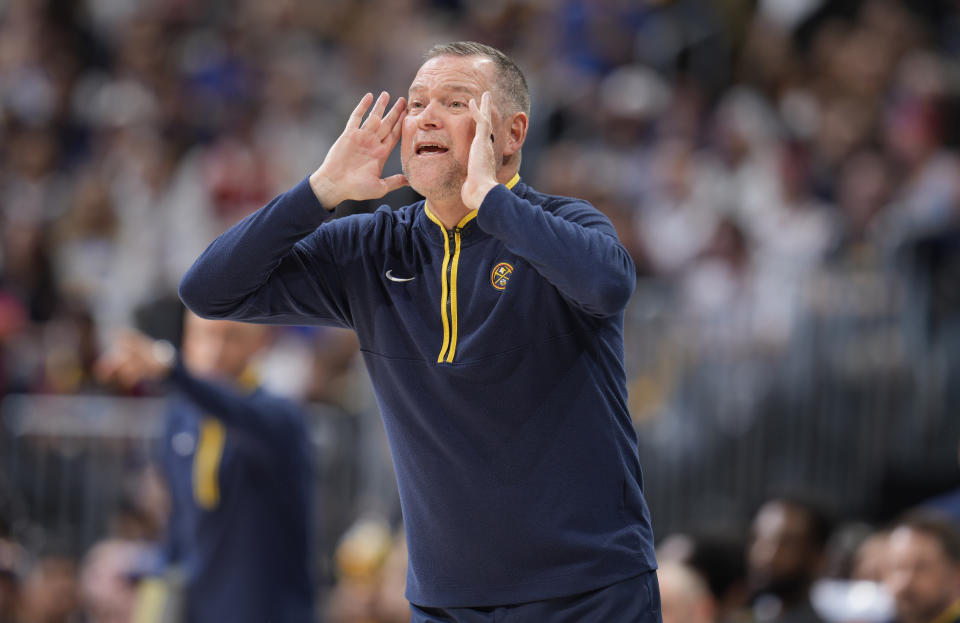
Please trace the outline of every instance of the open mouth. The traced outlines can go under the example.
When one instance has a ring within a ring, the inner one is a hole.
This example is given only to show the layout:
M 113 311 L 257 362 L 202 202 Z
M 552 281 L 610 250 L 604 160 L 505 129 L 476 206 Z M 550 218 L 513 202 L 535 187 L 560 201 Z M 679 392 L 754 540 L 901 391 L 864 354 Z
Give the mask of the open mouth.
M 415 153 L 418 155 L 427 155 L 442 154 L 447 152 L 449 149 L 438 144 L 425 143 L 416 147 Z

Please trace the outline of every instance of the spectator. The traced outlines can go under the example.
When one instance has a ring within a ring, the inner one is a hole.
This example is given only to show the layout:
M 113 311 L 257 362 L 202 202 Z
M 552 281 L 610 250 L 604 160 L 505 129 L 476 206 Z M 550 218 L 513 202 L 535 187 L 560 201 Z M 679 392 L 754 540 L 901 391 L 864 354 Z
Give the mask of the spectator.
M 884 579 L 895 599 L 897 618 L 897 623 L 957 623 L 960 619 L 960 534 L 955 524 L 936 515 L 915 514 L 898 521 L 891 531 L 888 540 L 888 569 Z
M 658 545 L 657 552 L 658 561 L 665 563 L 674 562 L 691 569 L 707 583 L 714 603 L 716 621 L 725 622 L 732 620 L 737 612 L 742 610 L 747 599 L 746 568 L 744 557 L 744 542 L 740 535 L 740 530 L 728 530 L 718 531 L 714 525 L 710 530 L 695 534 L 686 534 L 680 533 L 668 536 Z
M 809 503 L 785 498 L 776 498 L 764 503 L 754 518 L 747 553 L 748 577 L 753 594 L 752 603 L 752 616 L 756 622 L 796 623 L 821 623 L 821 619 L 813 609 L 810 600 L 810 587 L 823 566 L 825 548 L 830 532 L 829 524 L 823 513 Z
M 141 557 L 145 555 L 144 546 L 134 542 L 117 539 L 105 539 L 95 544 L 86 554 L 80 573 L 80 596 L 87 623 L 131 623 L 136 595 L 134 573 Z
M 18 604 L 19 582 L 19 575 L 23 561 L 24 554 L 21 547 L 16 542 L 0 537 L 0 623 L 16 623 L 16 613 Z
M 868 535 L 860 544 L 855 553 L 851 575 L 852 579 L 869 581 L 877 583 L 883 582 L 886 573 L 889 567 L 889 533 L 883 529 Z
M 34 561 L 25 572 L 18 603 L 17 623 L 80 623 L 80 607 L 76 561 L 71 557 L 59 554 L 44 554 Z
M 695 571 L 686 565 L 676 562 L 666 562 L 659 565 L 658 575 L 661 597 L 663 623 L 715 623 L 716 604 L 703 578 Z

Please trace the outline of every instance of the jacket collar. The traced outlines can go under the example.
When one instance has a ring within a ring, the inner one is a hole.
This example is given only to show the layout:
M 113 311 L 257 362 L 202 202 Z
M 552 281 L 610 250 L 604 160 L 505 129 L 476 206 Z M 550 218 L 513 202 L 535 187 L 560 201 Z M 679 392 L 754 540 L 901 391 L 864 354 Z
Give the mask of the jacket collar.
M 428 201 L 424 200 L 421 205 L 415 206 L 416 214 L 415 221 L 418 227 L 425 232 L 429 240 L 435 244 L 442 246 L 447 231 L 439 219 L 430 210 Z M 477 226 L 475 221 L 478 211 L 473 209 L 455 226 L 460 229 L 462 244 L 467 244 L 472 240 L 488 236 Z M 518 172 L 504 185 L 518 195 L 524 185 L 520 183 L 520 176 Z

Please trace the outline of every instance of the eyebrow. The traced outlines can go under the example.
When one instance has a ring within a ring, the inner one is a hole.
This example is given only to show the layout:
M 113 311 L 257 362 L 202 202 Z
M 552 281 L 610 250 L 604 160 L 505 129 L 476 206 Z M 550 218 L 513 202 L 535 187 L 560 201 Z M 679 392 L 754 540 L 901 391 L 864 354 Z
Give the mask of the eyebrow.
M 454 92 L 461 92 L 469 94 L 476 94 L 474 88 L 463 85 L 458 85 L 443 85 L 438 88 L 439 91 Z M 425 91 L 428 88 L 425 86 L 413 84 L 409 89 L 409 93 Z

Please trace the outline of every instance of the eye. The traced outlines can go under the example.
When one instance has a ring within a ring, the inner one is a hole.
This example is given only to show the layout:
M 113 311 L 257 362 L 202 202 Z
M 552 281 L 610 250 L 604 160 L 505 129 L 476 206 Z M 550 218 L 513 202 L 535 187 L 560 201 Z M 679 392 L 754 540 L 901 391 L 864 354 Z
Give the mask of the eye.
M 466 102 L 465 102 L 461 100 L 454 100 L 449 103 L 450 108 L 466 108 L 467 106 Z
M 411 100 L 408 104 L 408 109 L 419 109 L 423 107 L 423 105 L 421 101 L 417 100 Z

